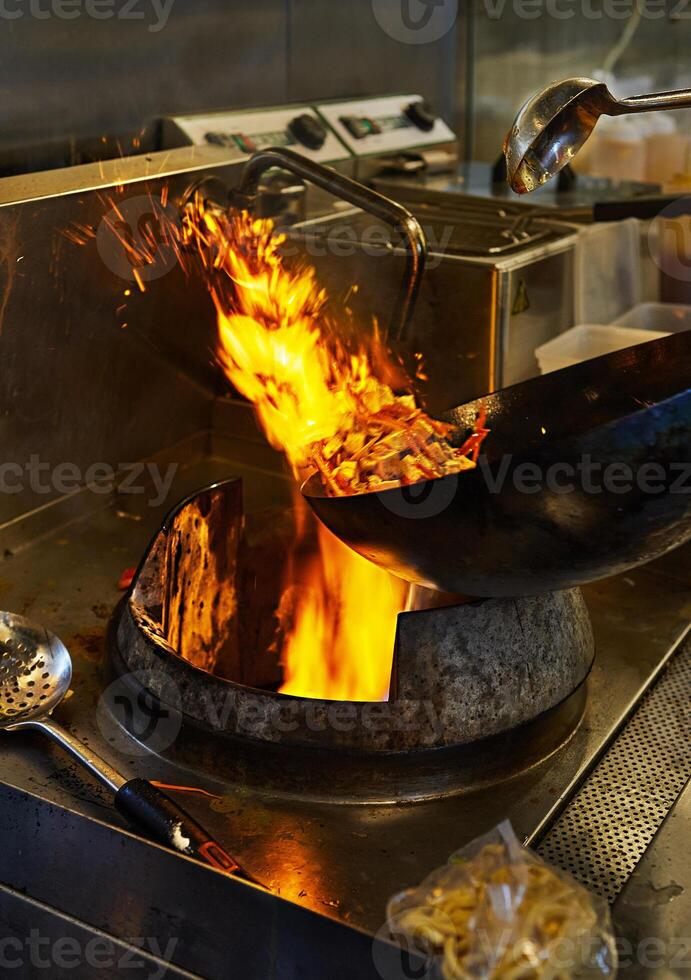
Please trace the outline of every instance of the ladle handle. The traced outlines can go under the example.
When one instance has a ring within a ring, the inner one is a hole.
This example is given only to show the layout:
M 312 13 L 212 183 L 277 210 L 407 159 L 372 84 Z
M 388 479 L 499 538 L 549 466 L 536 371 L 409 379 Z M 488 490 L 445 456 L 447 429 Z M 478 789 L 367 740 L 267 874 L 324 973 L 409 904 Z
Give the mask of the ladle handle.
M 156 839 L 181 853 L 199 860 L 219 870 L 256 882 L 184 809 L 145 779 L 138 778 L 127 780 L 87 746 L 51 718 L 29 720 L 8 726 L 9 730 L 33 729 L 41 731 L 61 746 L 115 794 L 115 806 L 127 819 L 146 828 Z
M 50 717 L 40 719 L 32 719 L 12 725 L 9 729 L 14 731 L 26 729 L 40 730 L 67 751 L 72 757 L 86 768 L 102 783 L 113 792 L 117 793 L 126 782 L 125 778 L 109 765 L 99 756 Z
M 633 112 L 642 112 L 678 109 L 691 107 L 691 90 L 677 90 L 647 95 L 635 96 L 617 101 L 617 106 L 622 107 L 618 114 Z
M 125 783 L 115 795 L 115 805 L 119 812 L 128 819 L 143 826 L 156 838 L 181 853 L 199 860 L 229 874 L 239 874 L 249 880 L 253 880 L 229 854 L 182 808 L 167 795 L 145 779 L 135 778 Z

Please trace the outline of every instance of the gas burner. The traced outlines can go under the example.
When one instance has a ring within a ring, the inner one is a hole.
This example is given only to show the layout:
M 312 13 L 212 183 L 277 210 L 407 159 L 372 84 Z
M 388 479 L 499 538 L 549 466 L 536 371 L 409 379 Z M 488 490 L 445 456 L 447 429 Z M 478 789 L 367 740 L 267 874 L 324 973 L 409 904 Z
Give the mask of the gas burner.
M 257 599 L 257 573 L 247 574 L 259 558 L 270 578 L 265 551 L 257 555 L 243 532 L 242 481 L 232 480 L 206 488 L 178 505 L 166 519 L 141 564 L 130 593 L 118 609 L 111 632 L 111 661 L 126 689 L 143 688 L 159 709 L 179 716 L 181 732 L 168 752 L 177 760 L 234 778 L 309 797 L 387 800 L 443 796 L 512 774 L 546 756 L 567 738 L 579 720 L 584 706 L 584 683 L 593 662 L 594 646 L 590 621 L 579 589 L 528 598 L 467 601 L 452 596 L 447 606 L 399 613 L 392 663 L 389 699 L 379 702 L 323 700 L 277 693 L 282 678 L 278 654 L 248 644 L 247 638 L 272 620 L 271 589 Z M 329 768 L 309 765 L 315 754 L 329 757 Z M 243 611 L 257 622 L 240 622 Z

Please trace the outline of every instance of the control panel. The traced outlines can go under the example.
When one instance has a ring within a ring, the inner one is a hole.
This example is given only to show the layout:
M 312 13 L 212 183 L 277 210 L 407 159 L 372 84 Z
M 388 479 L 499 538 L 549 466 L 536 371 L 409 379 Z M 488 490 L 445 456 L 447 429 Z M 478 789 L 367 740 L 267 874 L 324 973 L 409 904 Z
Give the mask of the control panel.
M 397 153 L 429 146 L 452 143 L 456 140 L 453 132 L 436 113 L 433 107 L 419 95 L 403 95 L 378 98 L 366 98 L 345 102 L 319 104 L 316 108 L 322 117 L 356 156 Z
M 164 118 L 163 123 L 164 148 L 170 148 L 185 145 L 213 145 L 237 149 L 248 156 L 259 150 L 273 146 L 289 148 L 317 162 L 331 163 L 349 159 L 350 154 L 344 145 L 313 108 L 305 106 L 260 110 L 219 112 Z

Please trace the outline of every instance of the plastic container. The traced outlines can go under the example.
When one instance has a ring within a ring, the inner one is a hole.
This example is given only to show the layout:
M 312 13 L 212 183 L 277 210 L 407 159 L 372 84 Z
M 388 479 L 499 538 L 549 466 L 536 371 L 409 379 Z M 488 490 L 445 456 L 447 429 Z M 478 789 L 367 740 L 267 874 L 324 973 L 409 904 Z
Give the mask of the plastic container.
M 646 176 L 647 154 L 645 127 L 633 116 L 620 116 L 618 117 L 602 117 L 593 135 L 593 144 L 590 150 L 589 163 L 589 172 L 595 176 L 617 180 L 624 179 L 643 182 Z
M 651 183 L 663 185 L 674 179 L 676 175 L 683 173 L 685 169 L 688 145 L 687 137 L 679 133 L 675 119 L 670 113 L 656 112 L 647 117 L 646 136 L 646 167 L 645 180 Z
M 665 331 L 631 329 L 621 326 L 593 324 L 584 324 L 572 328 L 538 348 L 535 351 L 542 375 L 619 350 L 668 335 Z
M 598 222 L 585 226 L 579 230 L 575 248 L 574 263 L 574 319 L 577 324 L 609 324 L 645 299 L 652 298 L 641 294 L 641 233 L 640 222 L 635 218 L 612 222 Z
M 649 302 L 636 305 L 614 321 L 614 325 L 635 330 L 651 331 L 673 333 L 691 330 L 691 305 L 685 305 L 655 302 Z

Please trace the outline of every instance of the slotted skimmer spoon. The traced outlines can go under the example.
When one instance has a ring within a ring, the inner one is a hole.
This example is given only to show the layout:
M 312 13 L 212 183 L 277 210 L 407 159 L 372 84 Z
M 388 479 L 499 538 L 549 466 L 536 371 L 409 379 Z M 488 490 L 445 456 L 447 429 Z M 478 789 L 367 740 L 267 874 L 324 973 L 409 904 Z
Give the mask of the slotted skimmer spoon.
M 116 808 L 127 819 L 142 826 L 154 837 L 177 851 L 231 874 L 253 880 L 241 867 L 203 828 L 169 797 L 147 780 L 138 778 L 128 780 L 56 722 L 51 715 L 69 689 L 72 675 L 72 665 L 68 650 L 56 635 L 20 616 L 0 611 L 0 730 L 11 732 L 36 729 L 49 736 L 86 768 L 113 793 Z

